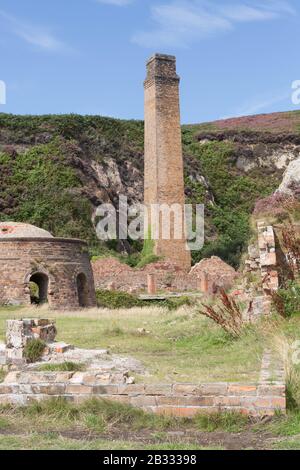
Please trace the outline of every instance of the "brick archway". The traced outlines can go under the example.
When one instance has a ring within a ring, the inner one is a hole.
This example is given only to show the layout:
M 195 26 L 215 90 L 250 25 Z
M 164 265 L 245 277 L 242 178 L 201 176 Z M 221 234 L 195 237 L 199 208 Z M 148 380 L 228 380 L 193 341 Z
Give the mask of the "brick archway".
M 40 305 L 46 303 L 51 303 L 51 299 L 50 296 L 52 295 L 55 283 L 55 279 L 46 270 L 41 267 L 37 267 L 37 268 L 28 273 L 27 274 L 24 279 L 24 283 L 25 291 L 28 296 L 28 303 Z M 37 286 L 34 289 L 35 292 L 33 292 L 33 285 Z
M 87 278 L 87 276 L 82 272 L 76 275 L 76 281 L 78 300 L 79 306 L 83 308 L 89 306 L 89 288 Z
M 37 304 L 39 305 L 44 304 L 48 302 L 49 279 L 49 277 L 44 273 L 40 272 L 36 272 L 31 276 L 29 280 L 30 290 L 30 296 L 31 304 Z M 36 286 L 37 291 L 33 292 L 32 287 L 32 286 Z

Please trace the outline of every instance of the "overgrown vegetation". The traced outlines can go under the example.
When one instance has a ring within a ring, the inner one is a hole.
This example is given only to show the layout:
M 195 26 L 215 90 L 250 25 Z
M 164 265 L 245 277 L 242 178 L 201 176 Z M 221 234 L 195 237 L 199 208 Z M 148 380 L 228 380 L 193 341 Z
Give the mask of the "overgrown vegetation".
M 74 372 L 81 371 L 85 370 L 85 366 L 84 364 L 76 363 L 70 361 L 66 361 L 60 364 L 44 364 L 40 366 L 38 370 L 41 371 L 45 371 L 54 372 L 58 371 L 67 372 Z
M 95 116 L 64 115 L 58 116 L 19 116 L 0 114 L 1 141 L 0 146 L 0 220 L 26 221 L 50 231 L 55 236 L 83 238 L 89 242 L 91 254 L 96 255 L 106 251 L 107 247 L 97 240 L 92 220 L 94 203 L 99 204 L 104 201 L 95 201 L 94 196 L 89 189 L 90 182 L 86 173 L 91 174 L 90 166 L 91 160 L 105 164 L 106 159 L 113 158 L 121 168 L 126 160 L 131 160 L 137 167 L 141 166 L 140 157 L 143 147 L 143 121 L 125 121 Z M 110 187 L 112 200 L 114 189 Z
M 289 266 L 291 272 L 294 280 L 298 277 L 299 279 L 300 273 L 300 238 L 296 231 L 294 224 L 289 224 L 288 226 L 283 228 L 282 233 L 283 242 L 285 250 L 287 254 L 287 259 Z
M 279 289 L 279 292 L 273 293 L 272 297 L 273 301 L 273 305 L 277 313 L 283 317 L 290 317 L 295 314 L 300 315 L 300 287 L 299 282 L 291 281 L 283 288 Z
M 212 141 L 201 145 L 193 139 L 185 140 L 185 151 L 198 159 L 202 174 L 209 184 L 209 189 L 214 200 L 214 204 L 206 204 L 206 241 L 202 250 L 193 253 L 193 260 L 198 262 L 201 258 L 216 255 L 235 267 L 239 265 L 241 255 L 249 239 L 250 229 L 249 218 L 257 199 L 272 193 L 278 185 L 279 181 L 277 175 L 268 175 L 268 179 L 264 178 L 263 171 L 251 170 L 246 174 L 236 169 L 236 150 L 233 143 Z M 191 188 L 186 179 L 187 188 L 190 193 L 189 202 L 194 202 L 195 195 L 198 203 L 207 203 L 203 190 L 203 184 L 193 181 Z
M 140 307 L 144 304 L 135 296 L 126 292 L 105 290 L 97 290 L 96 292 L 97 306 L 103 308 L 114 309 Z
M 216 323 L 222 327 L 226 332 L 235 337 L 239 337 L 241 335 L 243 323 L 242 312 L 240 307 L 235 301 L 232 297 L 231 297 L 222 289 L 220 292 L 220 304 L 216 306 L 208 305 L 203 304 L 201 310 L 199 310 L 199 313 L 211 319 Z
M 139 307 L 143 308 L 151 306 L 159 306 L 163 308 L 167 308 L 169 310 L 175 310 L 183 306 L 188 305 L 192 305 L 193 302 L 191 298 L 187 296 L 176 297 L 172 298 L 168 298 L 160 300 L 141 300 L 135 295 L 124 292 L 112 290 L 97 290 L 96 293 L 97 303 L 98 307 L 110 309 L 129 309 L 135 307 Z
M 39 339 L 33 339 L 29 341 L 28 341 L 24 349 L 24 355 L 27 361 L 27 362 L 32 363 L 37 362 L 42 356 L 46 346 L 45 342 Z

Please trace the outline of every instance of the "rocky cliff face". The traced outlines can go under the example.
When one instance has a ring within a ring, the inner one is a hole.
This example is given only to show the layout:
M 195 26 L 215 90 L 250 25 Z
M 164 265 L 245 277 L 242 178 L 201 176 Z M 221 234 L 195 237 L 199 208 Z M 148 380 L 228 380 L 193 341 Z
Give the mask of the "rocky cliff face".
M 143 201 L 143 123 L 139 121 L 121 121 L 107 118 L 82 116 L 16 116 L 0 114 L 0 220 L 12 219 L 29 222 L 51 231 L 55 235 L 86 237 L 97 254 L 104 247 L 95 240 L 95 210 L 102 202 L 110 202 L 117 206 L 119 194 L 127 196 L 130 202 Z M 186 198 L 188 202 L 204 203 L 206 207 L 206 243 L 204 249 L 194 254 L 194 260 L 198 261 L 204 256 L 217 255 L 236 266 L 250 231 L 248 220 L 256 200 L 270 194 L 282 184 L 286 187 L 288 175 L 295 176 L 300 166 L 300 114 L 296 112 L 223 121 L 201 125 L 183 126 Z M 111 244 L 110 248 L 125 249 L 115 244 Z M 281 183 L 286 169 L 285 180 Z

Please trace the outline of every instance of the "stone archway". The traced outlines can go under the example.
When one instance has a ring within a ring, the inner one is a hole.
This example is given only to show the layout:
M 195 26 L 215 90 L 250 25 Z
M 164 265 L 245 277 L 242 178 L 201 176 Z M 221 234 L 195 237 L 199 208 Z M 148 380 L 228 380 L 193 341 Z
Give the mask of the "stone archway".
M 36 272 L 31 275 L 29 279 L 30 299 L 32 304 L 36 304 L 40 305 L 48 302 L 49 279 L 48 275 L 42 272 Z
M 83 308 L 89 306 L 89 291 L 87 279 L 86 275 L 84 273 L 80 273 L 77 275 L 76 282 L 77 288 L 78 300 L 79 306 Z

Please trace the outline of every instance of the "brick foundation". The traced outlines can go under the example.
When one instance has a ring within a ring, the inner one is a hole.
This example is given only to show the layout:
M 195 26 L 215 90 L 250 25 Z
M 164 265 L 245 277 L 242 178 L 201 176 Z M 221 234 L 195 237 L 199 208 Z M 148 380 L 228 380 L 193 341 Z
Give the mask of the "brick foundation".
M 159 414 L 170 415 L 182 417 L 192 417 L 199 413 L 210 413 L 230 410 L 257 417 L 274 415 L 278 411 L 285 412 L 286 406 L 284 375 L 283 370 L 279 368 L 274 377 L 274 371 L 270 372 L 270 355 L 267 351 L 263 358 L 261 375 L 259 383 L 209 383 L 197 384 L 185 383 L 163 384 L 142 384 L 108 383 L 102 373 L 92 371 L 82 372 L 44 372 L 30 371 L 10 372 L 6 377 L 4 383 L 0 384 L 0 404 L 26 405 L 32 402 L 54 397 L 63 397 L 75 403 L 79 403 L 93 397 L 95 398 L 115 401 L 126 404 Z

